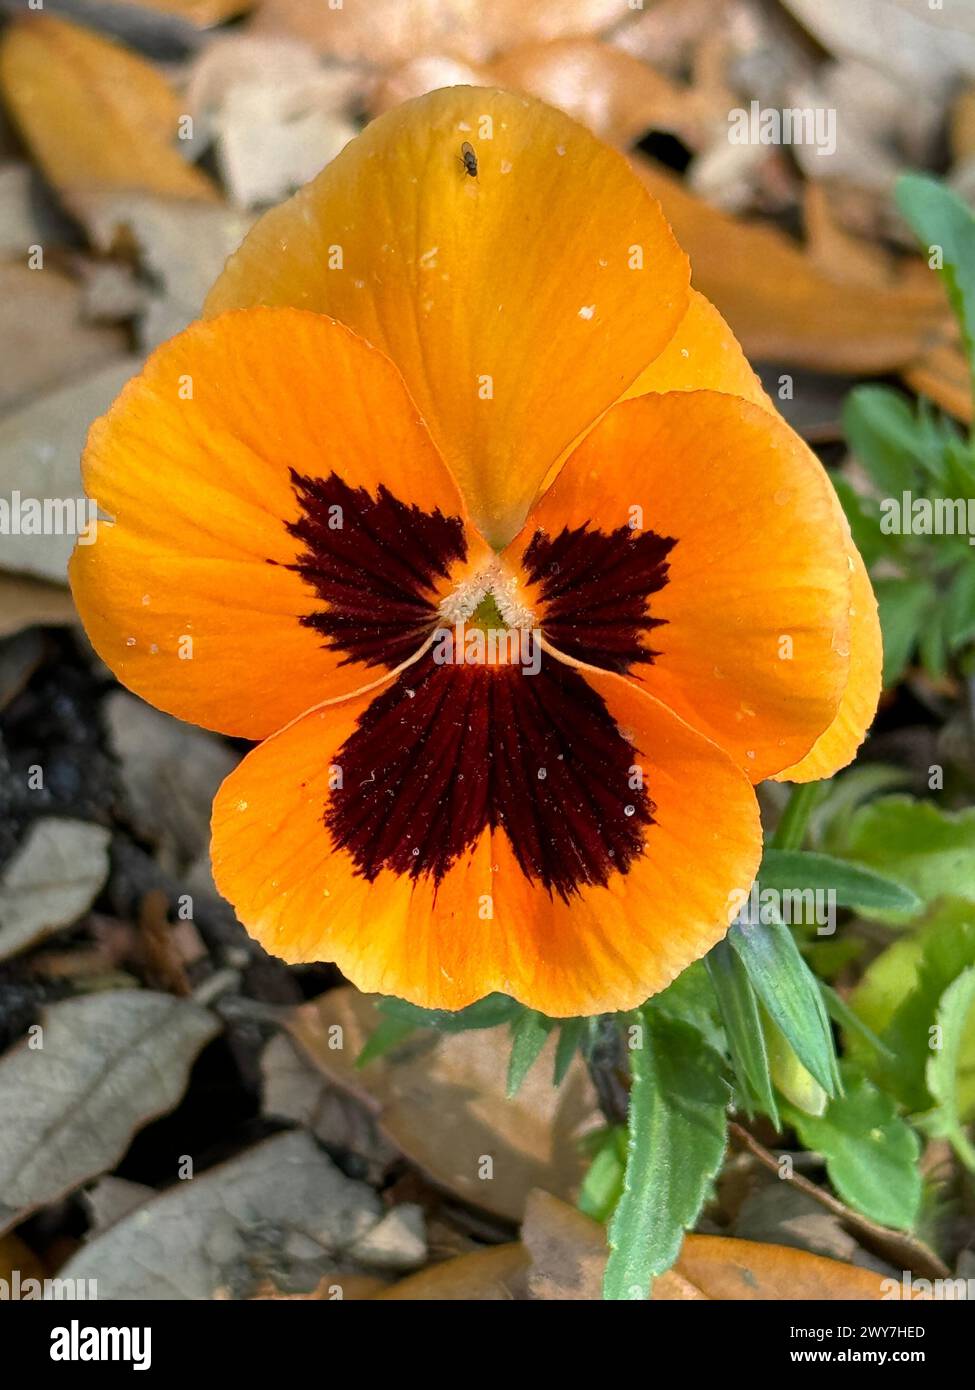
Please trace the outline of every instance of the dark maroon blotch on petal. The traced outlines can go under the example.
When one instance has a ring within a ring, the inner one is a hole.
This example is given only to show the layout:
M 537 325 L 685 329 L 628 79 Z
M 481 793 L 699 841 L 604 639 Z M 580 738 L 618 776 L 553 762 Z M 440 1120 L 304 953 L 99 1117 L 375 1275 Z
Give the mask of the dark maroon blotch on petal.
M 335 758 L 343 776 L 325 811 L 325 821 L 337 845 L 351 854 L 360 873 L 371 881 L 383 870 L 441 881 L 458 858 L 474 847 L 486 827 L 505 832 L 524 875 L 566 900 L 584 885 L 605 885 L 613 871 L 625 873 L 642 850 L 654 808 L 639 770 L 640 756 L 620 731 L 602 698 L 578 672 L 548 657 L 534 675 L 518 665 L 438 665 L 428 655 L 400 675 L 391 687 L 373 700 Z
M 663 588 L 667 580 L 668 556 L 676 541 L 650 531 L 634 531 L 624 526 L 609 533 L 584 526 L 572 529 L 565 528 L 554 538 L 538 530 L 524 552 L 523 563 L 529 580 L 538 585 L 544 636 L 568 655 L 604 669 L 627 674 L 637 663 L 650 663 L 658 654 L 641 639 L 665 620 L 651 616 L 648 606 L 649 597 Z
M 328 606 L 299 620 L 325 637 L 325 646 L 346 652 L 342 665 L 354 660 L 393 668 L 415 653 L 437 622 L 436 583 L 447 576 L 453 563 L 466 559 L 467 548 L 462 518 L 424 510 L 401 501 L 382 486 L 374 497 L 364 488 L 352 488 L 334 472 L 320 479 L 292 472 L 292 482 L 303 514 L 286 528 L 305 547 L 292 566 Z

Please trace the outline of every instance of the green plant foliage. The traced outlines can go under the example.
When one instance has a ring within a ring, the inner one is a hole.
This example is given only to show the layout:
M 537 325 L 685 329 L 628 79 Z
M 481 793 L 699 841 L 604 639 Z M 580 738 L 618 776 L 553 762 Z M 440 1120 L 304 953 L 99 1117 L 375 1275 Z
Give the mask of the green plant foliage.
M 536 1011 L 525 1009 L 512 1024 L 512 1041 L 507 1080 L 507 1096 L 514 1097 L 545 1044 L 555 1024 L 553 1020 Z
M 932 1135 L 948 1139 L 960 1159 L 971 1172 L 975 1172 L 975 1149 L 964 1130 L 961 1108 L 960 1081 L 966 1033 L 975 1005 L 975 966 L 958 976 L 946 990 L 939 1003 L 936 1016 L 936 1045 L 932 1050 L 926 1068 L 927 1087 L 934 1101 L 934 1107 L 924 1118 L 925 1129 Z
M 871 573 L 879 607 L 884 646 L 884 684 L 896 685 L 911 662 L 918 659 L 931 676 L 940 679 L 975 641 L 975 553 L 969 543 L 968 499 L 975 497 L 975 449 L 952 421 L 936 413 L 923 400 L 915 407 L 904 395 L 885 386 L 864 385 L 849 393 L 843 409 L 844 433 L 865 477 L 857 488 L 847 479 L 839 479 L 837 489 L 855 539 Z M 897 204 L 917 235 L 930 266 L 942 276 L 950 304 L 960 324 L 971 371 L 975 372 L 975 218 L 969 208 L 945 186 L 928 177 L 906 175 L 897 182 Z
M 916 895 L 922 908 L 948 893 L 975 902 L 975 808 L 954 813 L 941 810 L 935 803 L 900 795 L 878 798 L 852 815 L 839 843 L 830 845 L 835 855 L 881 873 L 895 869 L 897 880 Z M 907 924 L 919 911 L 877 907 L 872 908 L 872 916 L 896 924 Z
M 838 1071 L 831 1029 L 818 984 L 802 957 L 790 930 L 781 922 L 736 924 L 728 932 L 728 941 L 739 956 L 764 1007 L 800 1061 L 829 1096 L 835 1094 L 838 1084 Z
M 724 1155 L 729 1094 L 722 1060 L 698 1031 L 663 1014 L 649 1004 L 634 1017 L 630 1055 L 632 1080 L 629 1111 L 627 1155 L 623 1190 L 610 1222 L 608 1236 L 610 1251 L 604 1282 L 604 1297 L 615 1300 L 648 1298 L 653 1278 L 670 1267 L 677 1256 L 685 1230 L 695 1222 Z
M 918 1162 L 921 1148 L 916 1133 L 898 1113 L 894 1102 L 858 1070 L 847 1064 L 842 1065 L 843 1094 L 833 1099 L 821 1116 L 814 1116 L 787 1105 L 783 1113 L 807 1148 L 824 1156 L 832 1186 L 846 1203 L 873 1220 L 898 1229 L 911 1230 L 917 1219 L 923 1192 Z

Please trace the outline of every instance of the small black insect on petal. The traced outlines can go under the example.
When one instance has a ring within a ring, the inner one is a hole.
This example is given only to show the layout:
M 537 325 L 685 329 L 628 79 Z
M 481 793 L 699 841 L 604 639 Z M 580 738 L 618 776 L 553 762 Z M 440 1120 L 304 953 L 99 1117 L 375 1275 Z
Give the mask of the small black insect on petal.
M 467 174 L 472 178 L 476 178 L 478 174 L 478 163 L 477 156 L 470 142 L 465 141 L 462 145 L 461 150 L 461 157 Z

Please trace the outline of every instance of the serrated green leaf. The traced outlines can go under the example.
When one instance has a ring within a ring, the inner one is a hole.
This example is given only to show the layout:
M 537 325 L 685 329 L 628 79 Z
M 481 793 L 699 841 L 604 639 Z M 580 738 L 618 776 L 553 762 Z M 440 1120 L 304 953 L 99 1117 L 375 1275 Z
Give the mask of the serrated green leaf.
M 870 910 L 887 910 L 915 913 L 923 906 L 914 892 L 887 875 L 819 852 L 778 850 L 770 847 L 765 852 L 759 872 L 760 886 L 774 888 L 780 893 L 809 890 L 834 892 L 838 906 Z
M 838 1073 L 833 1039 L 818 983 L 801 956 L 790 931 L 783 923 L 738 923 L 729 930 L 727 940 L 740 957 L 759 998 L 799 1059 L 830 1097 L 838 1087 Z
M 975 1003 L 975 967 L 971 967 L 956 978 L 942 996 L 936 1015 L 941 1047 L 931 1051 L 926 1070 L 927 1088 L 935 1103 L 935 1108 L 924 1117 L 925 1128 L 931 1135 L 948 1139 L 959 1158 L 970 1171 L 975 1172 L 975 1148 L 965 1131 L 959 1104 L 959 1073 L 966 1027 Z
M 896 684 L 906 668 L 916 647 L 923 623 L 938 602 L 937 592 L 927 579 L 891 577 L 875 579 L 873 585 L 877 600 L 883 640 L 883 684 L 888 688 Z
M 456 1011 L 426 1009 L 392 996 L 384 997 L 376 1004 L 380 1012 L 418 1027 L 432 1028 L 448 1033 L 495 1027 L 513 1020 L 522 1010 L 523 1006 L 513 999 L 500 993 L 493 993 L 462 1010 Z
M 643 1045 L 630 1050 L 632 1078 L 624 1187 L 608 1230 L 610 1251 L 604 1281 L 604 1298 L 617 1300 L 647 1298 L 653 1278 L 668 1269 L 677 1257 L 684 1234 L 697 1217 L 722 1160 L 726 1141 L 728 1092 L 721 1058 L 695 1029 L 646 1008 L 640 1011 Z
M 823 1155 L 831 1183 L 842 1200 L 874 1221 L 899 1230 L 912 1230 L 920 1207 L 922 1185 L 919 1167 L 920 1145 L 915 1131 L 898 1115 L 894 1102 L 854 1068 L 845 1063 L 841 1068 L 844 1092 L 830 1103 L 824 1115 L 817 1118 L 788 1107 L 783 1112 L 807 1148 Z
M 899 497 L 914 486 L 917 472 L 918 427 L 914 411 L 906 398 L 889 387 L 866 385 L 855 388 L 846 396 L 842 411 L 843 430 L 850 447 L 870 476 L 881 495 Z
M 529 1071 L 534 1064 L 555 1024 L 553 1020 L 538 1012 L 526 1009 L 513 1025 L 512 1042 L 507 1078 L 507 1094 L 510 1099 L 516 1095 Z
M 561 1085 L 577 1052 L 584 1041 L 586 1033 L 587 1019 L 582 1017 L 565 1019 L 560 1022 L 553 1071 L 553 1085 L 557 1087 Z
M 975 554 L 972 561 L 959 567 L 952 581 L 944 607 L 944 626 L 949 646 L 953 654 L 975 639 Z
M 357 1068 L 363 1067 L 392 1050 L 417 1030 L 416 1025 L 401 1019 L 389 1016 L 381 1019 L 378 1025 L 369 1036 L 358 1055 L 355 1064 Z
M 709 953 L 705 960 L 718 1003 L 728 1045 L 744 1108 L 751 1114 L 756 1107 L 768 1115 L 777 1129 L 779 1124 L 778 1113 L 769 1071 L 769 1064 L 757 998 L 742 961 L 726 941 L 720 941 Z

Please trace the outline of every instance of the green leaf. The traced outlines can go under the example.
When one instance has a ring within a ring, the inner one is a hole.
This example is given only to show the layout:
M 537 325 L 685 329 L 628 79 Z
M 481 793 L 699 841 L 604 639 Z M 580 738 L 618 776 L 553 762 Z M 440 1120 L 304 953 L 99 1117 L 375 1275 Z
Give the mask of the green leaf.
M 842 1200 L 874 1221 L 901 1230 L 911 1230 L 917 1219 L 923 1188 L 918 1164 L 920 1148 L 918 1137 L 908 1123 L 898 1115 L 893 1101 L 858 1071 L 845 1063 L 841 1068 L 844 1092 L 830 1103 L 824 1115 L 817 1118 L 788 1107 L 784 1113 L 806 1147 L 824 1156 L 830 1181 Z
M 879 509 L 875 499 L 869 499 L 861 495 L 843 475 L 833 475 L 832 481 L 849 523 L 854 542 L 868 569 L 891 549 L 891 537 L 883 534 L 880 529 Z
M 896 181 L 895 194 L 899 209 L 911 226 L 930 259 L 933 248 L 941 248 L 941 276 L 945 284 L 951 306 L 959 321 L 971 369 L 975 375 L 975 218 L 966 204 L 941 182 L 923 175 L 905 174 Z
M 744 1107 L 749 1113 L 758 1107 L 779 1127 L 778 1113 L 769 1071 L 769 1064 L 757 998 L 742 962 L 726 941 L 721 941 L 710 951 L 705 960 L 718 1003 L 732 1060 Z
M 975 966 L 961 974 L 946 990 L 939 1004 L 935 1022 L 940 1032 L 941 1048 L 932 1052 L 927 1064 L 926 1077 L 927 1087 L 935 1103 L 935 1109 L 924 1117 L 924 1128 L 932 1135 L 948 1139 L 959 1158 L 970 1171 L 975 1172 L 975 1148 L 965 1132 L 960 1111 L 958 1081 L 965 1029 L 975 1001 Z
M 607 1221 L 615 1209 L 622 1194 L 624 1181 L 626 1154 L 626 1129 L 621 1126 L 614 1126 L 605 1132 L 602 1141 L 596 1150 L 581 1186 L 577 1205 L 584 1213 L 601 1222 Z
M 821 982 L 821 989 L 829 1017 L 843 1029 L 856 1037 L 875 1055 L 889 1062 L 896 1061 L 894 1053 L 861 1018 L 857 1015 L 846 1001 L 828 984 Z
M 787 851 L 770 848 L 765 853 L 759 872 L 760 886 L 773 888 L 781 894 L 808 891 L 833 891 L 837 905 L 869 911 L 874 909 L 915 913 L 923 906 L 915 893 L 886 875 L 818 852 Z
M 950 650 L 954 653 L 975 639 L 975 553 L 972 561 L 959 567 L 950 586 L 943 611 L 944 628 Z
M 962 901 L 944 900 L 920 927 L 917 936 L 896 942 L 872 962 L 850 1000 L 855 1013 L 880 1034 L 888 1054 L 879 1057 L 851 1035 L 847 1038 L 848 1048 L 872 1078 L 911 1111 L 922 1111 L 932 1104 L 925 1077 L 930 1055 L 929 1040 L 941 999 L 954 980 L 975 964 L 975 907 Z M 970 1019 L 962 1042 L 958 1070 L 959 1111 L 964 1119 L 975 1112 L 975 1017 Z
M 831 850 L 835 844 L 842 844 L 851 818 L 858 808 L 878 794 L 909 784 L 911 777 L 905 769 L 885 764 L 865 764 L 849 769 L 829 783 L 827 792 L 814 810 L 810 819 L 811 837 L 815 845 Z
M 936 604 L 928 614 L 919 634 L 918 643 L 919 656 L 922 667 L 934 680 L 940 679 L 946 672 L 948 664 L 948 646 L 944 623 L 944 608 Z
M 507 1094 L 510 1099 L 515 1096 L 529 1071 L 537 1059 L 551 1031 L 555 1024 L 553 1020 L 533 1010 L 524 1010 L 513 1026 L 512 1043 L 507 1079 Z
M 382 1019 L 366 1041 L 356 1059 L 355 1066 L 360 1068 L 377 1059 L 397 1046 L 417 1030 L 416 1025 L 393 1017 L 387 1017 Z
M 624 1187 L 607 1233 L 610 1250 L 604 1281 L 604 1298 L 618 1300 L 647 1298 L 653 1278 L 668 1269 L 677 1257 L 685 1230 L 695 1222 L 722 1160 L 726 1142 L 728 1091 L 724 1080 L 722 1060 L 695 1029 L 645 1008 L 640 1013 L 643 1045 L 630 1050 L 632 1079 L 628 1124 L 627 1158 Z
M 735 923 L 726 938 L 738 954 L 761 1001 L 801 1062 L 829 1095 L 835 1094 L 838 1083 L 837 1065 L 831 1030 L 817 981 L 802 958 L 791 932 L 782 922 Z
M 581 1017 L 566 1019 L 560 1023 L 560 1029 L 556 1049 L 553 1073 L 553 1084 L 556 1088 L 561 1085 L 578 1050 L 584 1041 L 587 1029 L 587 1019 Z
M 393 996 L 382 998 L 377 1005 L 380 1012 L 418 1027 L 432 1028 L 449 1033 L 494 1027 L 512 1020 L 522 1011 L 523 1006 L 506 995 L 494 993 L 459 1011 L 425 1009 Z
M 696 961 L 682 971 L 670 985 L 647 1001 L 647 1006 L 656 1012 L 693 1026 L 717 1052 L 723 1051 L 724 1043 L 714 992 L 704 962 Z
M 873 585 L 877 599 L 883 639 L 883 680 L 885 688 L 895 685 L 903 674 L 915 649 L 925 617 L 938 601 L 934 586 L 926 579 L 892 577 L 876 579 Z
M 948 894 L 975 902 L 975 808 L 954 813 L 943 811 L 933 803 L 899 794 L 877 799 L 854 814 L 842 844 L 833 846 L 834 854 L 882 873 L 893 868 L 899 882 L 912 890 L 927 905 Z M 906 911 L 875 911 L 880 920 L 906 924 L 916 914 Z
M 867 385 L 855 388 L 846 397 L 842 411 L 843 430 L 850 447 L 868 473 L 882 497 L 899 497 L 914 487 L 917 474 L 918 427 L 914 411 L 904 396 L 888 387 Z

